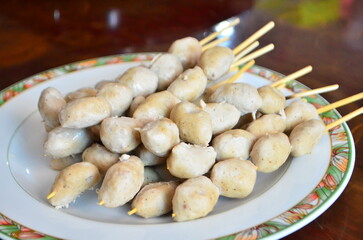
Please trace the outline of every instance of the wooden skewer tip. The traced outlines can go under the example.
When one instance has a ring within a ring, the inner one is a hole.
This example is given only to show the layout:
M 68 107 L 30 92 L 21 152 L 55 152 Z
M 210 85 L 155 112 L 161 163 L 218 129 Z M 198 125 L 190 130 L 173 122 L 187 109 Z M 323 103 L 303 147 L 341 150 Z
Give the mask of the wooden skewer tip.
M 57 193 L 54 191 L 52 192 L 45 198 L 50 199 L 53 197 L 55 197 L 53 196 Z
M 133 208 L 132 210 L 128 211 L 128 215 L 132 215 L 137 212 L 137 208 Z

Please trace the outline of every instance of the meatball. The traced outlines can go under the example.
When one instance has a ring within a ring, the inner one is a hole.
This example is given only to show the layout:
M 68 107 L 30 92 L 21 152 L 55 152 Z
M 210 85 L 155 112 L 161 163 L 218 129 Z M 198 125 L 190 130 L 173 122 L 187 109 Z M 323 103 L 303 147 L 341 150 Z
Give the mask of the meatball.
M 210 141 L 212 137 L 212 126 L 211 119 L 210 115 L 199 107 L 189 102 L 181 102 L 174 107 L 171 112 L 170 116 L 171 120 L 175 122 L 179 129 L 180 138 L 185 141 L 191 143 L 203 146 L 207 146 Z
M 246 130 L 250 132 L 257 137 L 260 137 L 264 135 L 269 134 L 275 133 L 284 132 L 284 131 L 286 127 L 286 122 L 285 118 L 279 115 L 275 114 L 266 114 L 259 118 L 249 124 Z
M 265 114 L 269 114 L 278 113 L 284 109 L 286 105 L 286 101 L 285 97 L 282 92 L 275 88 L 268 85 L 267 85 L 259 88 L 258 87 L 258 92 L 262 100 L 262 105 L 259 109 L 259 111 Z
M 250 154 L 252 162 L 258 167 L 258 171 L 267 173 L 268 172 L 272 172 L 276 170 L 285 163 L 291 151 L 291 146 L 288 137 L 283 133 L 277 133 L 273 134 L 270 134 L 263 136 L 258 139 L 254 145 Z
M 304 156 L 302 155 L 310 154 L 313 148 L 314 148 L 326 131 L 324 123 L 320 120 L 316 119 L 313 119 L 306 121 L 299 124 L 294 128 L 290 134 L 289 138 L 292 148 L 291 154 L 295 157 Z
M 118 82 L 127 86 L 132 90 L 133 94 L 134 97 L 139 96 L 147 96 L 155 92 L 157 88 L 158 82 L 158 77 L 154 72 L 147 68 L 142 66 L 135 66 L 137 67 L 132 67 L 126 71 L 126 72 L 116 79 Z
M 81 153 L 85 149 L 91 144 L 91 137 L 86 129 L 78 129 L 64 128 L 59 126 L 50 131 L 44 144 L 44 151 L 45 155 L 54 158 L 62 158 L 67 157 L 74 154 Z
M 106 84 L 101 88 L 97 94 L 97 96 L 101 96 L 105 98 L 110 105 L 111 107 L 111 116 L 121 116 L 129 107 L 132 101 L 133 95 L 132 90 L 128 87 L 119 83 L 109 83 L 107 84 Z
M 170 155 L 167 159 L 167 168 L 173 176 L 180 178 L 191 178 L 203 175 L 209 171 L 215 162 L 216 157 L 216 153 L 212 147 L 204 147 L 196 145 L 192 145 L 182 142 L 174 147 Z
M 143 123 L 136 119 L 126 117 L 122 117 L 118 118 L 112 117 L 114 118 L 107 118 L 102 121 L 100 131 L 100 137 L 103 144 L 106 148 L 112 152 L 117 153 L 126 153 L 130 151 L 135 149 L 141 142 L 140 135 L 139 131 L 137 129 L 142 127 Z
M 66 104 L 66 102 L 62 95 L 57 89 L 50 87 L 48 87 L 42 91 L 40 97 L 38 101 L 38 109 L 41 116 L 44 122 L 44 124 L 47 130 L 50 130 L 60 125 L 59 119 L 58 115 L 61 110 Z
M 262 101 L 260 96 L 256 88 L 248 84 L 242 83 L 231 83 L 229 84 L 224 84 L 215 90 L 215 92 L 209 97 L 209 102 L 226 102 L 231 104 L 235 106 L 239 110 L 241 115 L 252 112 L 256 112 L 262 105 Z
M 174 220 L 179 221 L 186 221 L 195 219 L 203 217 L 210 213 L 213 209 L 217 202 L 219 197 L 219 189 L 214 185 L 210 179 L 204 176 L 193 178 L 187 180 L 176 188 L 175 193 L 173 197 L 172 202 Z
M 215 164 L 211 172 L 211 179 L 214 184 L 220 189 L 220 194 L 223 196 L 233 198 L 243 198 L 249 195 L 252 191 L 256 182 L 256 166 L 252 162 L 248 160 L 244 160 L 236 158 L 231 158 L 219 162 Z
M 97 124 L 101 122 L 105 118 L 111 116 L 111 106 L 105 98 L 101 97 L 87 97 L 83 98 L 77 99 L 70 102 L 60 111 L 59 118 L 62 127 L 73 128 L 84 128 L 92 126 Z
M 177 56 L 182 64 L 184 70 L 194 67 L 197 63 L 202 53 L 202 48 L 198 40 L 192 37 L 187 37 L 175 41 L 173 42 L 168 51 L 168 52 L 173 54 Z
M 180 102 L 178 98 L 168 91 L 162 91 L 153 94 L 147 97 L 144 102 L 139 105 L 133 114 L 133 118 L 139 119 L 145 122 L 149 122 L 155 120 L 165 117 L 168 118 L 172 109 L 176 104 Z
M 120 155 L 120 154 L 111 152 L 103 146 L 99 144 L 95 143 L 93 145 L 84 150 L 82 154 L 82 158 L 84 162 L 88 162 L 92 163 L 96 166 L 97 166 L 99 170 L 101 175 L 104 176 L 108 169 L 114 164 L 118 162 Z
M 318 114 L 316 109 L 312 104 L 308 103 L 301 99 L 297 99 L 285 108 L 286 122 L 286 131 L 290 131 L 297 125 L 302 122 L 309 120 L 318 118 Z
M 140 130 L 141 140 L 145 147 L 151 152 L 157 156 L 164 157 L 169 154 L 170 150 L 180 141 L 179 136 L 179 131 L 177 126 L 174 122 L 166 118 L 161 119 L 153 121 L 147 124 Z
M 137 215 L 146 218 L 158 217 L 171 211 L 172 209 L 172 199 L 174 195 L 175 190 L 178 184 L 175 182 L 158 182 L 156 183 L 151 183 L 143 187 L 133 200 L 131 206 L 132 209 L 135 209 Z
M 121 156 L 121 157 L 119 162 L 110 167 L 106 173 L 105 177 L 101 186 L 98 193 L 99 204 L 100 204 L 106 207 L 113 208 L 123 205 L 132 199 L 137 193 L 140 189 L 144 180 L 144 167 L 142 162 L 139 158 L 135 156 L 130 156 L 125 154 Z
M 49 203 L 57 208 L 66 207 L 78 197 L 82 193 L 86 190 L 93 187 L 101 180 L 101 176 L 98 171 L 97 167 L 90 163 L 86 162 L 80 162 L 69 166 L 62 170 L 57 176 L 52 186 L 51 191 L 52 196 L 48 196 L 49 200 Z
M 254 143 L 256 139 L 254 135 L 247 131 L 240 129 L 234 129 L 225 132 L 219 135 L 214 138 L 211 144 L 215 150 L 217 154 L 216 158 L 218 161 L 230 158 L 238 158 L 247 159 Z
M 176 56 L 172 54 L 167 53 L 165 54 L 161 54 L 156 57 L 155 58 L 152 63 L 150 67 L 151 71 L 155 72 L 159 79 L 158 84 L 157 90 L 160 91 L 167 89 L 170 84 L 182 73 L 183 69 L 183 67 L 180 61 Z
M 200 67 L 197 66 L 192 69 L 188 69 L 176 78 L 176 80 L 171 83 L 167 90 L 174 94 L 178 98 L 183 101 L 193 101 L 197 99 L 202 95 L 206 88 L 207 84 L 207 79 L 204 73 Z
M 234 60 L 234 55 L 231 49 L 226 47 L 218 46 L 207 49 L 203 52 L 199 60 L 199 64 L 198 64 L 203 70 L 208 79 L 209 80 L 214 81 L 218 79 L 228 72 Z

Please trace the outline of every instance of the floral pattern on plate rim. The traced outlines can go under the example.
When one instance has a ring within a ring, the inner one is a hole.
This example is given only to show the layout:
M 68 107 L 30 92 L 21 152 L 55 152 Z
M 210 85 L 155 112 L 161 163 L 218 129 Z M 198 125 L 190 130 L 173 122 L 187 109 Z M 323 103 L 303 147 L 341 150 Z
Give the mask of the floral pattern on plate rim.
M 230 240 L 234 239 L 243 240 L 247 240 L 260 239 L 272 235 L 289 227 L 302 220 L 314 211 L 333 195 L 339 185 L 344 179 L 345 174 L 348 168 L 351 167 L 350 150 L 350 140 L 344 127 L 340 125 L 329 131 L 332 144 L 332 154 L 328 169 L 318 186 L 299 203 L 289 210 L 274 218 L 254 227 L 226 236 L 218 238 L 220 240 Z M 73 63 L 42 72 L 14 84 L 0 92 L 0 107 L 12 98 L 24 91 L 40 83 L 68 73 L 104 65 L 127 62 L 150 61 L 157 53 L 148 53 L 146 54 L 126 54 L 97 58 Z M 0 213 L 0 234 L 4 235 L 13 239 L 39 239 L 43 240 L 58 239 L 33 230 L 19 224 Z M 283 75 L 268 69 L 254 65 L 248 72 L 259 76 L 271 81 L 275 81 L 281 78 Z M 327 101 L 317 95 L 313 95 L 305 98 L 317 108 L 327 104 Z M 335 110 L 321 114 L 323 121 L 327 124 L 341 117 Z M 286 87 L 294 92 L 299 92 L 309 90 L 306 86 L 293 80 Z

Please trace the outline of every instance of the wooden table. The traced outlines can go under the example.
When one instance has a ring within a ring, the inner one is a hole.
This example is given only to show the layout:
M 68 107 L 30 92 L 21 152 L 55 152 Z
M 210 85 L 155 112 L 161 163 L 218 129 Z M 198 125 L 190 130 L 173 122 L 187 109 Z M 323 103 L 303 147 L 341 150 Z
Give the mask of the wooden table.
M 212 26 L 223 20 L 233 16 L 241 17 L 241 23 L 235 29 L 228 44 L 232 48 L 270 20 L 276 21 L 276 28 L 261 39 L 261 46 L 273 42 L 276 47 L 274 51 L 258 59 L 258 64 L 285 74 L 291 73 L 307 65 L 313 65 L 314 69 L 312 73 L 300 79 L 303 83 L 312 88 L 320 87 L 336 83 L 340 84 L 340 90 L 322 95 L 329 101 L 333 102 L 363 91 L 363 2 L 358 0 L 343 1 L 316 1 L 315 5 L 308 1 L 290 1 L 290 5 L 283 1 L 240 1 L 236 0 L 206 1 L 135 1 L 116 1 L 106 0 L 97 2 L 83 0 L 70 3 L 63 1 L 31 1 L 27 2 L 13 1 L 2 2 L 0 9 L 0 88 L 2 89 L 24 78 L 44 70 L 72 62 L 90 58 L 123 53 L 165 51 L 173 40 L 187 36 L 193 36 L 200 39 L 212 30 Z M 336 202 L 318 218 L 303 228 L 284 239 L 361 239 L 363 232 L 363 161 L 363 117 L 360 116 L 349 122 L 356 144 L 356 163 L 353 175 L 346 189 Z M 344 115 L 362 106 L 363 101 L 359 101 L 338 110 Z

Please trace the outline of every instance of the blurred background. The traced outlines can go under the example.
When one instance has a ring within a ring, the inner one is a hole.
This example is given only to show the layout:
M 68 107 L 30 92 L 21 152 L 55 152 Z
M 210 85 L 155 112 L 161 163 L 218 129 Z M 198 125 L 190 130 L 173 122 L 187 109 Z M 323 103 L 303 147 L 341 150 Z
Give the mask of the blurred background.
M 241 23 L 231 31 L 224 33 L 231 38 L 225 45 L 231 47 L 235 46 L 268 22 L 274 20 L 277 27 L 260 39 L 261 47 L 270 43 L 275 43 L 275 50 L 258 59 L 257 64 L 284 74 L 288 74 L 308 65 L 314 66 L 314 71 L 300 80 L 311 88 L 340 83 L 340 90 L 323 95 L 330 103 L 363 91 L 363 0 L 194 0 L 160 0 L 156 1 L 140 0 L 106 0 L 100 1 L 82 0 L 76 1 L 36 0 L 30 1 L 0 0 L 0 85 L 2 89 L 24 78 L 42 71 L 72 62 L 102 56 L 135 52 L 153 52 L 166 51 L 174 40 L 187 36 L 193 36 L 200 39 L 221 26 L 220 22 L 234 16 L 240 17 Z M 353 203 L 363 202 L 363 180 L 362 147 L 363 123 L 363 117 L 358 117 L 349 123 L 353 131 L 357 149 L 357 160 L 355 172 L 351 181 L 344 193 L 332 207 L 319 218 L 303 229 L 285 239 L 356 239 L 363 231 L 359 226 L 362 222 L 362 208 Z M 362 100 L 339 110 L 342 114 L 346 114 L 362 106 Z

